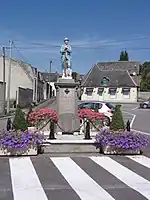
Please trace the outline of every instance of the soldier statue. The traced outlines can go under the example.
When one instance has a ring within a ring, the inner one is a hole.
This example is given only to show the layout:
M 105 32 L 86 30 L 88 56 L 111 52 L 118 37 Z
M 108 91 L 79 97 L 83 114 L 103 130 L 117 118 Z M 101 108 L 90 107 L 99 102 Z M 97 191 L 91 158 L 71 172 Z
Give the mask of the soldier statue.
M 72 78 L 72 74 L 71 63 L 71 55 L 72 51 L 71 46 L 69 43 L 69 39 L 67 38 L 64 39 L 64 44 L 62 45 L 60 50 L 61 56 L 61 60 L 63 72 L 63 74 L 62 78 Z

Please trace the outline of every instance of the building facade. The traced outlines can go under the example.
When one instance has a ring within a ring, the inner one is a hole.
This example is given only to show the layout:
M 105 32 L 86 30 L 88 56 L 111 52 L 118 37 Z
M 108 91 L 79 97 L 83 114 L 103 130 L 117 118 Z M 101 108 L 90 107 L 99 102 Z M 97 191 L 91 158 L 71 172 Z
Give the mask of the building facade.
M 10 89 L 10 104 L 12 104 L 15 100 L 16 104 L 20 104 L 24 106 L 33 102 L 38 102 L 44 100 L 44 93 L 46 89 L 45 86 L 46 84 L 41 73 L 37 70 L 37 68 L 31 66 L 31 65 L 19 60 L 11 59 L 11 70 Z M 5 57 L 5 73 L 6 93 L 6 101 L 7 99 L 8 86 L 9 64 L 9 58 Z M 3 82 L 3 57 L 0 57 L 0 82 Z
M 33 89 L 33 77 L 34 75 L 30 65 L 26 64 L 21 61 L 16 60 L 12 59 L 11 62 L 11 74 L 10 91 L 10 99 L 16 99 L 16 93 L 18 89 L 18 87 L 29 88 L 29 89 Z M 8 82 L 9 58 L 6 57 L 5 62 L 5 72 L 6 90 L 6 100 L 7 98 Z M 0 57 L 0 81 L 3 81 L 3 59 L 4 58 Z
M 134 73 L 133 72 L 135 71 L 130 71 L 130 72 L 126 69 L 129 69 L 123 65 L 125 63 L 122 63 L 118 62 L 120 66 L 122 66 L 123 67 L 119 69 L 119 67 L 116 68 L 111 64 L 114 67 L 106 67 L 111 65 L 110 64 L 109 62 L 108 65 L 105 64 L 105 65 L 105 68 L 103 62 L 101 66 L 101 63 L 100 63 L 93 66 L 91 70 L 87 73 L 83 81 L 81 86 L 82 88 L 82 93 L 81 100 L 95 100 L 111 102 L 126 102 L 128 103 L 137 102 L 138 96 L 138 78 L 137 73 L 138 75 L 138 70 Z M 115 62 L 115 66 L 119 66 L 116 64 Z M 128 66 L 130 66 L 128 61 Z M 132 74 L 129 73 L 133 73 L 132 77 Z
M 47 91 L 47 96 L 53 97 L 51 96 L 56 96 L 56 89 L 54 84 L 57 82 L 58 77 L 58 73 L 56 72 L 54 73 L 42 72 L 42 75 L 46 83 L 47 82 L 48 83 L 47 88 L 48 86 Z

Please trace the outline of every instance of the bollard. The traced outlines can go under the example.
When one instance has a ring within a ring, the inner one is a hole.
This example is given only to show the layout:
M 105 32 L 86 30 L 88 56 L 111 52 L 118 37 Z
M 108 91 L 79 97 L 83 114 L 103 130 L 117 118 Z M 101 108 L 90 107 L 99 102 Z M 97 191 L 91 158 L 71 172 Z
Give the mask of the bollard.
M 126 127 L 127 131 L 131 132 L 130 131 L 130 121 L 128 120 L 126 124 Z
M 12 129 L 12 123 L 10 118 L 8 118 L 7 123 L 7 128 L 6 126 L 7 131 L 13 130 Z
M 87 119 L 86 123 L 85 134 L 85 138 L 83 139 L 89 139 L 87 140 L 91 139 L 90 136 L 90 123 Z
M 55 124 L 53 120 L 51 120 L 50 125 L 50 132 L 49 139 L 56 139 L 54 134 L 55 128 Z

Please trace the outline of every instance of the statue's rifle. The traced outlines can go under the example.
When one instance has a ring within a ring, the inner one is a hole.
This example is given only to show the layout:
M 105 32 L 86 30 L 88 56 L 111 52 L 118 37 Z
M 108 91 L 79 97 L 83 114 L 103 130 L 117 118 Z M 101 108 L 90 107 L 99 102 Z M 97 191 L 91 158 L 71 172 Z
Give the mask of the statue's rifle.
M 67 55 L 67 50 L 65 48 L 65 52 L 64 65 L 64 72 L 66 78 L 67 76 L 67 58 L 66 53 Z

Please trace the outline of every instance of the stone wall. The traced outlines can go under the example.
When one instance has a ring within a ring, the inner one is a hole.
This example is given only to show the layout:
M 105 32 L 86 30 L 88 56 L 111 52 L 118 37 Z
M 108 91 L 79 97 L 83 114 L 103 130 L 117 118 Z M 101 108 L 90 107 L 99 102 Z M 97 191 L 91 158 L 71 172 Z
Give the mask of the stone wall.
M 148 100 L 146 99 L 150 98 L 150 92 L 139 92 L 138 97 L 139 99 Z

